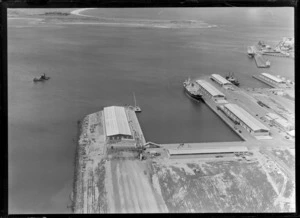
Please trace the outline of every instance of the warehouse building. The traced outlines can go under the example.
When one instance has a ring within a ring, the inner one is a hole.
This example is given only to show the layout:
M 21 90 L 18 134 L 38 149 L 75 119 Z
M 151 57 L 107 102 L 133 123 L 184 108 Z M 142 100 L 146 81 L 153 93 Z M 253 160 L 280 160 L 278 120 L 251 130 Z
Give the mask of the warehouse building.
M 288 121 L 282 118 L 278 118 L 280 119 L 275 119 L 271 121 L 272 124 L 277 126 L 281 129 L 286 131 L 290 131 L 294 129 L 294 126 L 288 122 Z
M 269 129 L 266 127 L 250 114 L 247 111 L 235 104 L 225 104 L 222 108 L 226 115 L 235 122 L 237 123 L 247 130 L 247 131 L 256 136 L 268 136 L 269 134 Z
M 275 85 L 277 87 L 286 87 L 285 81 L 284 81 L 281 79 L 277 77 L 267 73 L 263 73 L 259 75 L 260 78 L 272 84 L 273 85 Z
M 225 100 L 225 95 L 212 85 L 206 81 L 204 80 L 196 80 L 196 81 L 199 86 L 199 90 L 200 90 L 202 94 L 206 95 L 211 98 L 215 100 Z
M 277 126 L 283 130 L 288 131 L 290 131 L 294 129 L 294 126 L 287 121 L 287 120 L 276 114 L 272 113 L 268 113 L 267 112 L 266 117 L 270 122 L 271 123 L 276 126 Z
M 212 74 L 210 78 L 221 86 L 225 88 L 230 88 L 234 85 L 232 83 L 227 80 L 223 77 L 218 74 Z
M 205 148 L 185 149 L 167 149 L 168 154 L 169 158 L 178 158 L 189 157 L 187 158 L 196 157 L 200 157 L 204 155 L 231 154 L 239 153 L 243 153 L 248 152 L 248 151 L 247 147 L 243 146 L 236 146 L 232 147 L 221 147 Z
M 104 120 L 105 126 L 106 136 L 108 140 L 109 140 L 132 139 L 133 137 L 130 128 L 128 120 L 125 109 L 124 107 L 112 106 L 110 107 L 105 107 L 103 111 L 104 113 Z

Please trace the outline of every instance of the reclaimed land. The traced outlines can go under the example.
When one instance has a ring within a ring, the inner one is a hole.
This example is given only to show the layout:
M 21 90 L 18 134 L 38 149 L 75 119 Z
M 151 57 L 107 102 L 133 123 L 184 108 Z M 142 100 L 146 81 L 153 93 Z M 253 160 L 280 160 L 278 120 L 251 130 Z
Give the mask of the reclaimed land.
M 180 159 L 176 160 L 169 160 L 157 161 L 153 163 L 154 173 L 158 178 L 160 189 L 169 211 L 174 213 L 181 212 L 280 212 L 287 212 L 294 211 L 294 180 L 285 173 L 274 161 L 270 160 L 268 156 L 264 156 L 259 150 L 250 157 L 251 161 L 237 160 L 205 160 L 201 159 L 189 160 L 184 161 Z
M 295 192 L 294 173 L 289 167 L 294 165 L 294 154 L 292 149 L 287 149 L 272 147 L 261 149 L 253 149 L 247 158 L 233 156 L 221 158 L 210 157 L 206 158 L 184 159 L 170 159 L 164 154 L 157 157 L 149 156 L 143 161 L 138 160 L 138 152 L 134 149 L 121 150 L 109 149 L 104 142 L 104 135 L 102 111 L 86 116 L 80 124 L 80 130 L 78 148 L 77 162 L 75 171 L 74 200 L 73 208 L 75 213 L 152 213 L 175 212 L 285 212 L 294 212 Z

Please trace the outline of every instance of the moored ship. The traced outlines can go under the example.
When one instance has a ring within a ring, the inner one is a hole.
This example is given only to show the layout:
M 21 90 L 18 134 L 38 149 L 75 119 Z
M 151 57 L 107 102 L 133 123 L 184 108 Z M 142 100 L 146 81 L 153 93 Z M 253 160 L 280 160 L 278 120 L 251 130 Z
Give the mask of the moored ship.
M 197 100 L 201 100 L 202 99 L 202 95 L 199 91 L 199 86 L 198 88 L 196 84 L 194 84 L 196 83 L 190 80 L 192 79 L 188 78 L 187 80 L 183 82 L 183 85 L 186 92 L 189 96 Z
M 235 78 L 233 73 L 229 73 L 226 77 L 227 80 L 236 86 L 239 86 L 240 83 L 239 82 L 236 77 Z

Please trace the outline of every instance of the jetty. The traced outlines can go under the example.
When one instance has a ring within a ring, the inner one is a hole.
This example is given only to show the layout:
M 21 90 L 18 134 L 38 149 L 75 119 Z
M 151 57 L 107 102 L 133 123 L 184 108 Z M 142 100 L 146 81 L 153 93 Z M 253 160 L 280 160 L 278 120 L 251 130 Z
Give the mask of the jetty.
M 254 55 L 254 57 L 257 67 L 262 68 L 266 68 L 270 67 L 270 62 L 269 60 L 265 60 L 262 56 L 261 54 L 257 53 Z
M 251 157 L 258 148 L 274 147 L 274 144 L 284 144 L 293 148 L 294 141 L 283 138 L 281 134 L 265 120 L 269 111 L 258 103 L 256 98 L 236 86 L 228 89 L 226 79 L 221 76 L 212 75 L 213 78 L 218 78 L 222 83 L 218 82 L 207 77 L 195 81 L 199 87 L 198 91 L 202 94 L 203 102 L 215 113 L 240 137 L 240 141 L 226 142 L 192 142 L 161 144 L 146 140 L 141 127 L 135 110 L 130 106 L 108 106 L 97 112 L 87 115 L 79 124 L 78 144 L 76 150 L 74 182 L 73 187 L 72 209 L 74 213 L 135 213 L 168 212 L 168 209 L 159 190 L 153 188 L 153 182 L 158 181 L 148 175 L 155 175 L 150 167 L 153 160 L 171 163 L 173 159 L 184 162 L 190 159 L 197 159 L 215 161 L 222 159 L 222 161 L 251 161 Z M 269 74 L 263 73 L 258 76 L 260 80 L 278 87 L 284 85 L 284 81 Z

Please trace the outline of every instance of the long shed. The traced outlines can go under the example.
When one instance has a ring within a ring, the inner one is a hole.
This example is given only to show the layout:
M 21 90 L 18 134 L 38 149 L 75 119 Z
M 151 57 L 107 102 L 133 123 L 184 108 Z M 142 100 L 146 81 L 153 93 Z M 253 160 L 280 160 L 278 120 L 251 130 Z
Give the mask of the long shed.
M 211 98 L 218 99 L 225 99 L 225 95 L 220 91 L 208 82 L 204 80 L 196 80 L 197 84 L 200 86 L 200 90 L 202 93 L 207 95 L 211 97 Z
M 211 77 L 211 79 L 220 85 L 224 87 L 233 86 L 233 84 L 229 81 L 220 75 L 218 74 L 212 74 Z
M 132 135 L 129 124 L 125 109 L 124 107 L 115 106 L 111 106 L 109 107 L 105 107 L 103 111 L 104 111 L 104 119 L 106 136 L 110 139 L 128 138 L 132 138 Z
M 245 110 L 239 106 L 235 104 L 225 104 L 223 108 L 224 112 L 232 119 L 236 121 L 249 132 L 255 135 L 269 135 L 269 129 L 249 113 Z
M 217 147 L 207 148 L 203 148 L 183 149 L 167 149 L 169 157 L 182 157 L 186 156 L 203 155 L 209 155 L 226 154 L 243 153 L 248 152 L 248 150 L 246 146 L 239 146 L 227 147 L 223 146 L 225 147 L 221 147 L 215 148 Z

